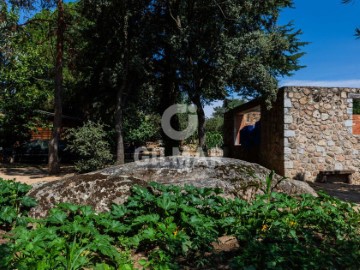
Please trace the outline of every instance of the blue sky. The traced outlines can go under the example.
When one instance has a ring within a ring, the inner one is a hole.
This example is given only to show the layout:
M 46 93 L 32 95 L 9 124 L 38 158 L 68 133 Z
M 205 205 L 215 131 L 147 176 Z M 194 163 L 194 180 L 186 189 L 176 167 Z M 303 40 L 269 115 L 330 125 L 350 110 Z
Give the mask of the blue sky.
M 281 15 L 280 20 L 281 25 L 293 20 L 294 28 L 303 30 L 302 41 L 310 42 L 310 44 L 302 48 L 306 55 L 302 57 L 300 63 L 306 67 L 296 72 L 290 77 L 280 78 L 280 86 L 289 85 L 319 86 L 360 87 L 360 39 L 356 39 L 354 35 L 354 31 L 356 27 L 360 27 L 360 0 L 354 0 L 354 2 L 346 5 L 342 4 L 340 0 L 294 0 L 294 8 L 284 10 Z M 207 117 L 211 116 L 213 106 L 221 106 L 223 102 L 216 102 L 211 106 L 206 106 L 205 110 Z
M 287 9 L 283 11 L 280 22 L 281 24 L 293 20 L 296 28 L 300 28 L 303 31 L 302 40 L 312 42 L 303 49 L 307 53 L 302 59 L 300 63 L 308 67 L 298 71 L 291 77 L 281 79 L 280 85 L 310 85 L 333 86 L 347 86 L 360 87 L 360 39 L 354 38 L 354 28 L 360 25 L 360 0 L 347 5 L 342 4 L 340 0 L 295 0 L 295 9 Z

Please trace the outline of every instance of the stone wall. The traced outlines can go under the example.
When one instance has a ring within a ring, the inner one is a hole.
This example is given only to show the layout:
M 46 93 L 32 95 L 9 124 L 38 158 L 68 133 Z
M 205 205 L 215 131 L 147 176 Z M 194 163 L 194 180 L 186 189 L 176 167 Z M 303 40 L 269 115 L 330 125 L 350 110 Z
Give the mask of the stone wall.
M 358 171 L 360 167 L 359 150 L 360 152 L 360 136 L 353 134 L 352 108 L 353 104 L 353 98 L 360 98 L 360 89 L 350 88 L 295 87 L 286 87 L 280 90 L 284 92 L 284 170 L 285 176 L 310 181 L 315 181 L 319 172 L 323 170 L 355 170 L 354 181 L 360 183 L 360 175 Z

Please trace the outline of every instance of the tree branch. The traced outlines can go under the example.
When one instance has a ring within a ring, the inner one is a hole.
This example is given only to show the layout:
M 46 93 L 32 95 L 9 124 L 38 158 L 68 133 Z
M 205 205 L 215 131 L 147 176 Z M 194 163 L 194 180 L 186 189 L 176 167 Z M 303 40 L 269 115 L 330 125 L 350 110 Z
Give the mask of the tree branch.
M 175 18 L 172 12 L 171 6 L 169 0 L 168 2 L 168 7 L 170 16 L 175 22 L 179 30 L 183 27 L 181 25 L 181 21 L 178 15 L 177 18 Z

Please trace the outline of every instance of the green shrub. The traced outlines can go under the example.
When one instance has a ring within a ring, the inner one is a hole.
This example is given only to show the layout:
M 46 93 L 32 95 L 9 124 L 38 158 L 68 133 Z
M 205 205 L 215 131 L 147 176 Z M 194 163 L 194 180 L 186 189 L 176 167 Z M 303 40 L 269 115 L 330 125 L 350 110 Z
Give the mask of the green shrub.
M 106 140 L 107 135 L 102 124 L 89 121 L 81 127 L 77 128 L 69 129 L 67 133 L 68 144 L 67 149 L 76 154 L 80 158 L 75 164 L 75 169 L 80 172 L 87 172 L 103 168 L 112 160 L 112 156 L 110 150 L 109 144 Z
M 11 180 L 5 180 L 0 177 L 0 229 L 9 230 L 18 224 L 22 224 L 26 222 L 25 218 L 27 215 L 29 210 L 36 205 L 36 201 L 33 198 L 26 196 L 27 192 L 31 189 L 31 186 Z
M 207 132 L 206 135 L 206 147 L 209 149 L 216 147 L 221 147 L 223 144 L 223 137 L 221 133 L 219 132 Z
M 221 191 L 219 189 L 203 188 L 199 189 L 192 186 L 186 186 L 182 188 L 177 186 L 166 186 L 155 183 L 150 183 L 150 188 L 145 188 L 138 186 L 132 187 L 132 195 L 125 205 L 114 206 L 111 213 L 112 217 L 120 222 L 123 226 L 123 233 L 120 237 L 120 243 L 125 246 L 148 251 L 149 261 L 143 265 L 152 269 L 178 269 L 177 260 L 180 258 L 184 258 L 193 263 L 204 263 L 205 253 L 212 251 L 212 242 L 216 241 L 221 234 L 218 224 L 220 217 L 217 210 L 225 205 L 226 200 L 218 195 Z
M 232 222 L 228 223 L 230 233 L 236 235 L 241 247 L 233 262 L 234 269 L 250 268 L 255 269 L 360 269 L 360 263 L 358 259 L 360 255 L 360 238 L 359 234 L 360 215 L 348 204 L 321 193 L 318 198 L 308 195 L 303 195 L 299 198 L 291 197 L 285 194 L 272 193 L 270 203 L 267 195 L 261 196 L 245 207 L 238 208 L 234 207 L 229 211 L 234 213 Z
M 124 130 L 128 131 L 124 134 L 124 138 L 126 141 L 139 143 L 143 143 L 150 140 L 161 139 L 160 132 L 160 124 L 161 120 L 159 116 L 155 115 L 144 115 L 143 113 L 137 112 L 133 118 L 127 120 L 124 124 Z
M 129 250 L 142 252 L 146 257 L 138 262 L 146 269 L 208 269 L 214 266 L 212 260 L 224 256 L 213 252 L 212 244 L 221 236 L 232 235 L 236 237 L 239 243 L 239 248 L 231 252 L 232 261 L 230 266 L 234 269 L 360 269 L 360 214 L 353 206 L 322 193 L 317 197 L 306 195 L 291 197 L 285 194 L 272 193 L 270 188 L 271 174 L 267 180 L 267 187 L 264 195 L 258 196 L 252 203 L 237 199 L 224 199 L 219 189 L 170 186 L 152 183 L 148 187 L 134 186 L 126 204 L 113 206 L 110 212 L 97 214 L 88 206 L 80 206 L 64 203 L 51 210 L 47 218 L 34 220 L 30 223 L 32 227 L 18 226 L 11 231 L 8 244 L 0 245 L 0 269 L 75 269 L 133 269 Z M 13 195 L 11 191 L 5 195 L 5 200 Z
M 11 232 L 10 240 L 13 240 L 6 245 L 0 246 L 0 252 L 3 251 L 0 261 L 0 269 L 7 269 L 30 270 L 51 270 L 55 269 L 60 270 L 93 269 L 106 269 L 111 270 L 120 269 L 129 270 L 133 269 L 128 252 L 124 251 L 118 251 L 113 244 L 113 239 L 108 235 L 100 233 L 96 225 L 96 220 L 99 218 L 89 206 L 80 206 L 64 203 L 51 210 L 48 217 L 44 219 L 33 220 L 33 229 L 31 230 L 25 227 L 18 227 Z
M 117 220 L 121 224 L 117 228 L 121 242 L 125 247 L 148 251 L 148 261 L 143 264 L 152 269 L 173 269 L 180 268 L 179 263 L 180 259 L 194 263 L 190 267 L 200 264 L 210 265 L 204 254 L 213 252 L 211 243 L 216 241 L 218 237 L 225 235 L 235 235 L 240 244 L 240 248 L 232 263 L 233 269 L 325 269 L 359 269 L 360 263 L 357 259 L 360 255 L 360 214 L 349 204 L 322 193 L 318 198 L 308 195 L 303 195 L 299 197 L 291 197 L 285 194 L 272 193 L 268 187 L 266 195 L 258 196 L 253 202 L 248 202 L 238 199 L 228 200 L 219 196 L 221 191 L 217 189 L 200 189 L 189 186 L 183 188 L 152 183 L 151 188 L 133 187 L 132 195 L 125 205 L 115 206 L 111 212 L 112 218 Z

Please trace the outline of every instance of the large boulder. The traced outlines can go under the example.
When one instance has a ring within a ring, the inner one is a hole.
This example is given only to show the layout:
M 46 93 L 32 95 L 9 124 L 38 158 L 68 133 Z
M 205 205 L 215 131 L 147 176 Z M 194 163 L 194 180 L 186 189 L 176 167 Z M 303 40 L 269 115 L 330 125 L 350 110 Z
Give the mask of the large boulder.
M 52 182 L 45 183 L 34 186 L 29 195 L 37 199 L 39 204 L 33 211 L 33 216 L 44 216 L 51 207 L 60 202 L 68 202 L 93 206 L 97 212 L 107 211 L 113 203 L 124 203 L 130 194 L 130 189 L 134 184 L 145 186 L 152 181 L 164 184 L 185 185 L 192 185 L 196 187 L 218 187 L 224 191 L 224 196 L 232 198 L 237 197 L 247 200 L 253 199 L 256 194 L 263 194 L 266 187 L 266 177 L 270 174 L 269 170 L 257 164 L 250 163 L 240 160 L 227 158 L 163 157 L 135 162 L 119 166 L 111 167 L 91 173 L 71 177 Z M 300 181 L 284 179 L 280 176 L 275 174 L 272 183 L 272 190 L 293 195 L 307 193 L 317 196 L 315 191 L 306 183 Z

